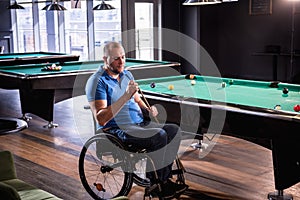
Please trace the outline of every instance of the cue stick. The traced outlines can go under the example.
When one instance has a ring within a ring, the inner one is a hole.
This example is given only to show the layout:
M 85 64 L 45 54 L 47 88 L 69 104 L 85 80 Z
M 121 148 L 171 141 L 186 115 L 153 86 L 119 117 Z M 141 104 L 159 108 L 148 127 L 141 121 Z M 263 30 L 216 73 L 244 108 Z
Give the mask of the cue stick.
M 141 89 L 139 87 L 138 89 L 141 95 L 144 100 L 144 102 L 145 102 L 147 107 L 148 107 L 149 110 L 151 110 L 151 107 L 149 103 L 143 93 Z M 153 116 L 153 117 L 158 124 L 159 122 L 156 116 Z
M 141 95 L 144 100 L 144 102 L 145 102 L 147 107 L 148 107 L 149 110 L 151 110 L 151 107 L 149 103 L 145 97 L 141 89 L 138 87 L 138 91 L 139 91 Z M 153 116 L 154 120 L 155 118 L 156 123 L 160 123 L 159 122 L 156 116 Z M 126 76 L 130 79 L 128 80 L 131 80 L 131 78 L 126 72 Z

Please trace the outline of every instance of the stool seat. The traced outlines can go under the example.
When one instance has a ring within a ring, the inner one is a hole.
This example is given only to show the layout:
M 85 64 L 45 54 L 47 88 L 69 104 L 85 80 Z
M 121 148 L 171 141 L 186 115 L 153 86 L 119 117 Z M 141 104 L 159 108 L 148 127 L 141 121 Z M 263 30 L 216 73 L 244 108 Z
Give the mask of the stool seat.
M 4 134 L 13 133 L 20 131 L 28 127 L 28 125 L 26 121 L 20 119 L 7 117 L 0 117 L 0 134 Z

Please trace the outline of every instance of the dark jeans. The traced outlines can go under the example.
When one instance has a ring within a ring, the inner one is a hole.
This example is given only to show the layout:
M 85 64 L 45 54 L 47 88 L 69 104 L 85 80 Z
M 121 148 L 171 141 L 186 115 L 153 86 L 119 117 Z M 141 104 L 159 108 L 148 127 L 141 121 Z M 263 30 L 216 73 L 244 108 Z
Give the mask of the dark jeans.
M 179 147 L 181 139 L 181 132 L 179 127 L 175 124 L 160 124 L 152 122 L 147 122 L 134 125 L 123 125 L 119 127 L 115 127 L 110 129 L 104 132 L 112 134 L 118 137 L 122 142 L 126 144 L 130 144 L 139 149 L 146 149 L 147 153 L 153 161 L 158 177 L 160 181 L 164 181 L 172 176 L 171 171 L 173 162 L 176 157 Z M 147 177 L 151 180 L 155 179 L 153 173 L 154 169 L 148 160 L 147 165 Z

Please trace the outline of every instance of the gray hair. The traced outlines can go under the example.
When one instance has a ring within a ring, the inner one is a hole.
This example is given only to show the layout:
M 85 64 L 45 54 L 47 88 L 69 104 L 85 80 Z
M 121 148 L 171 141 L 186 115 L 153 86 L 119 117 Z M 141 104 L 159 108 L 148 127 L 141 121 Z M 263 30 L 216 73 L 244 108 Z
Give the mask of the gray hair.
M 103 50 L 104 52 L 104 56 L 106 56 L 106 57 L 110 55 L 111 50 L 115 48 L 123 48 L 123 47 L 120 43 L 112 41 L 110 42 L 109 42 L 105 45 Z

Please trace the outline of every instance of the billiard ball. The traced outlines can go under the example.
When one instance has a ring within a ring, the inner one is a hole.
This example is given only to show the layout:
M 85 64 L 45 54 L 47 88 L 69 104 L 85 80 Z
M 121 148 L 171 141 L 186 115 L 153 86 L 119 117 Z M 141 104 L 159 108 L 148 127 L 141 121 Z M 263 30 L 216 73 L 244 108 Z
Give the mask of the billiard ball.
M 155 88 L 155 86 L 156 86 L 154 82 L 153 81 L 150 85 L 151 88 Z
M 281 105 L 277 105 L 273 108 L 276 110 L 281 110 Z
M 173 90 L 174 89 L 174 85 L 169 85 L 168 88 L 169 90 Z
M 222 88 L 225 88 L 226 87 L 226 83 L 224 82 L 221 83 Z
M 60 66 L 53 65 L 51 66 L 46 66 L 41 69 L 41 71 L 59 71 L 63 68 Z
M 228 81 L 228 82 L 231 86 L 234 82 L 232 79 Z
M 196 83 L 196 81 L 195 80 L 191 80 L 191 85 L 195 85 Z
M 55 71 L 59 71 L 63 68 L 61 66 L 57 66 L 51 69 Z
M 298 104 L 294 106 L 294 111 L 299 112 L 300 110 L 300 105 Z
M 195 75 L 193 74 L 187 74 L 185 77 L 185 79 L 196 79 Z
M 282 94 L 287 94 L 288 92 L 288 88 L 284 87 L 282 91 L 284 93 Z

